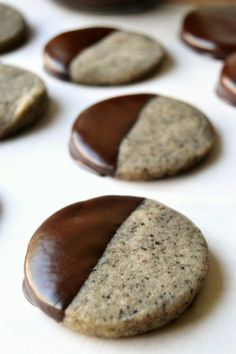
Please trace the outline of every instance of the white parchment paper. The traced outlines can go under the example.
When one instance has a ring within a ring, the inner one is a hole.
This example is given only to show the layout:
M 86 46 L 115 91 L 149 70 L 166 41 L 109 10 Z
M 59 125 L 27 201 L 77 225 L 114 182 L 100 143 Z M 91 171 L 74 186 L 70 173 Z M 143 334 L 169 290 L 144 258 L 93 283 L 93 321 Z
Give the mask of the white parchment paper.
M 0 283 L 0 302 L 1 306 L 0 329 L 0 354 L 144 354 L 214 354 L 236 354 L 236 309 L 235 305 L 236 281 L 236 110 L 217 98 L 214 92 L 222 62 L 195 53 L 181 43 L 179 36 L 181 19 L 188 8 L 169 5 L 144 14 L 113 16 L 73 12 L 46 0 L 5 0 L 5 2 L 18 7 L 24 14 L 31 28 L 31 37 L 28 43 L 16 51 L 0 56 L 0 62 L 17 65 L 37 73 L 46 81 L 52 102 L 48 115 L 42 122 L 24 134 L 0 143 Z M 183 213 L 200 227 L 208 242 L 211 253 L 211 268 L 205 286 L 193 306 L 177 321 L 161 329 L 139 337 L 117 340 L 106 340 L 88 337 L 71 332 L 56 323 L 26 301 L 22 292 L 23 266 L 27 245 L 34 231 L 49 215 L 68 204 L 104 194 L 120 194 L 137 195 L 156 199 Z M 147 183 L 128 183 L 94 175 L 78 167 L 71 159 L 68 152 L 68 144 L 72 122 L 82 110 L 95 102 L 111 96 L 136 92 L 152 92 L 172 96 L 192 103 L 207 114 L 216 128 L 218 139 L 215 149 L 207 161 L 197 168 L 179 177 Z M 106 25 L 119 27 L 148 34 L 163 43 L 169 53 L 170 58 L 159 75 L 137 84 L 115 88 L 84 87 L 60 81 L 50 76 L 43 70 L 42 49 L 47 40 L 63 31 L 93 25 Z

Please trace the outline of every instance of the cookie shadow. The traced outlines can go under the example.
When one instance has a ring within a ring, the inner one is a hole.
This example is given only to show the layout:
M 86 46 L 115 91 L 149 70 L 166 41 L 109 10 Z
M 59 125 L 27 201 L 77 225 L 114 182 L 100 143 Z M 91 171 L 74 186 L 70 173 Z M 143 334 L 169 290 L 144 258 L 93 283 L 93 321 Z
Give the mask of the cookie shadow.
M 16 140 L 25 137 L 29 136 L 46 128 L 46 129 L 53 124 L 57 117 L 60 108 L 58 102 L 58 101 L 51 97 L 49 97 L 49 104 L 46 113 L 38 121 L 33 123 L 29 126 L 25 128 L 22 129 L 14 134 L 2 139 L 2 142 L 6 142 Z
M 213 312 L 219 303 L 223 295 L 225 286 L 224 275 L 221 264 L 215 255 L 211 253 L 210 256 L 210 265 L 208 274 L 202 288 L 192 304 L 179 318 L 164 326 L 158 329 L 143 335 L 140 338 L 140 340 L 148 340 L 150 337 L 171 335 L 172 332 L 177 332 L 185 330 L 190 327 L 198 325 Z M 137 337 L 136 340 L 139 340 Z
M 26 39 L 25 43 L 22 45 L 25 46 L 33 41 L 34 39 L 37 35 L 37 31 L 35 25 L 32 23 L 28 23 L 30 22 L 26 21 L 27 26 Z
M 146 81 L 157 80 L 161 77 L 166 75 L 171 71 L 172 71 L 176 64 L 175 60 L 171 54 L 165 50 L 165 53 L 163 58 L 159 64 L 152 70 L 147 73 L 144 77 L 140 79 L 125 85 L 121 85 L 119 86 L 135 85 L 133 84 L 143 83 L 148 82 Z
M 50 96 L 49 99 L 49 105 L 47 111 L 43 117 L 37 122 L 32 126 L 29 132 L 33 133 L 34 132 L 39 131 L 43 129 L 46 129 L 53 124 L 57 120 L 58 114 L 60 110 L 60 106 L 58 101 L 53 97 Z
M 176 62 L 173 56 L 168 52 L 166 52 L 164 57 L 160 65 L 156 70 L 156 71 L 152 77 L 152 78 L 156 78 L 153 76 L 158 75 L 158 77 L 164 76 L 175 68 L 176 64 Z

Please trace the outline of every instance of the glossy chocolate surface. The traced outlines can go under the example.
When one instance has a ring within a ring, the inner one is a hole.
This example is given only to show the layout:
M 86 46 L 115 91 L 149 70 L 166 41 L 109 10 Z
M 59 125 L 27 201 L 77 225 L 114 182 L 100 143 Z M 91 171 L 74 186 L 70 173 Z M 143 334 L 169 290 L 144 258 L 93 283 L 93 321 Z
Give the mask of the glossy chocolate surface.
M 60 78 L 70 80 L 69 71 L 69 66 L 73 59 L 81 52 L 90 46 L 101 40 L 114 31 L 115 29 L 111 28 L 97 27 L 87 28 L 63 33 L 55 37 L 49 41 L 45 47 L 44 52 L 44 64 L 47 71 L 52 74 Z
M 117 97 L 100 102 L 92 106 L 80 114 L 73 127 L 70 148 L 73 158 L 81 162 L 101 174 L 110 175 L 114 175 L 116 168 L 119 147 L 122 140 L 125 137 L 136 121 L 142 108 L 156 95 L 146 94 L 135 94 L 137 95 L 132 95 Z
M 182 29 L 182 38 L 186 43 L 196 50 L 213 56 L 221 59 L 236 51 L 236 5 L 229 5 L 226 4 L 222 5 L 214 5 L 204 6 L 188 14 L 184 21 Z
M 25 278 L 23 286 L 26 297 L 29 301 L 40 308 L 51 317 L 58 321 L 62 320 L 64 315 L 64 311 L 71 302 L 87 279 L 92 270 L 104 252 L 107 245 L 119 227 L 139 205 L 144 200 L 141 198 L 122 196 L 106 196 L 74 204 L 63 209 L 54 214 L 42 224 L 33 236 L 29 245 L 25 261 Z
M 217 93 L 221 98 L 225 100 L 231 104 L 236 106 L 236 51 L 235 53 L 228 57 L 225 62 L 221 74 L 217 89 Z

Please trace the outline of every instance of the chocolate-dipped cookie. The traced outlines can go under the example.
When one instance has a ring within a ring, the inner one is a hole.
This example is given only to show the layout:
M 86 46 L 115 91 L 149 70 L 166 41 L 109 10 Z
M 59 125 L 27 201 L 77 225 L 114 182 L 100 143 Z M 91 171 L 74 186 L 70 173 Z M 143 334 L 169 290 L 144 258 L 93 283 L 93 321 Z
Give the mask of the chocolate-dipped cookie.
M 182 38 L 184 42 L 197 51 L 211 55 L 216 58 L 222 59 L 236 51 L 236 5 L 230 4 L 223 4 L 219 5 L 205 5 L 194 10 L 185 17 L 182 28 Z
M 106 337 L 119 337 L 139 334 L 159 327 L 178 317 L 192 302 L 199 291 L 208 269 L 208 248 L 203 236 L 198 228 L 185 217 L 177 212 L 153 200 L 134 197 L 106 196 L 74 204 L 59 211 L 46 220 L 34 234 L 29 244 L 25 262 L 24 292 L 28 300 L 55 320 L 76 331 L 91 335 Z
M 64 33 L 57 36 L 48 42 L 44 51 L 44 62 L 46 70 L 50 73 L 60 78 L 70 80 L 77 83 L 92 85 L 120 85 L 129 83 L 141 79 L 147 75 L 159 65 L 163 57 L 164 52 L 160 44 L 148 37 L 140 34 L 118 30 L 113 28 L 108 28 L 99 27 L 95 28 L 87 28 Z
M 73 126 L 70 145 L 71 154 L 75 160 L 103 175 L 110 175 L 121 179 L 132 180 L 147 180 L 159 178 L 176 174 L 191 167 L 200 161 L 210 150 L 214 141 L 214 135 L 212 127 L 205 115 L 194 107 L 174 99 L 150 94 L 137 94 L 112 98 L 95 104 L 81 113 Z
M 48 106 L 48 97 L 46 88 L 42 80 L 35 74 L 14 66 L 0 64 L 0 139 L 5 138 L 26 128 L 42 118 Z
M 8 51 L 13 49 L 17 47 L 22 44 L 26 40 L 27 28 L 25 21 L 22 15 L 15 9 L 6 5 L 1 3 L 0 6 L 0 53 Z
M 217 88 L 217 93 L 219 97 L 220 97 L 229 103 L 235 106 L 236 106 L 236 52 L 226 58 L 220 77 Z

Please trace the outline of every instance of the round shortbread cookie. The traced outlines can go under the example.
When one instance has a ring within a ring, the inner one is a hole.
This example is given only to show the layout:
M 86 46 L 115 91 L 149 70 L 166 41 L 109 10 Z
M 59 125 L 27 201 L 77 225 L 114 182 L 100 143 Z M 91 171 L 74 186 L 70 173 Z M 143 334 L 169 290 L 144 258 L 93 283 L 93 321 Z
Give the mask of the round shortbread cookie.
M 160 63 L 164 55 L 162 47 L 154 40 L 144 35 L 119 30 L 112 28 L 106 28 L 99 27 L 95 28 L 88 28 L 64 33 L 53 38 L 46 46 L 44 52 L 44 61 L 47 71 L 60 78 L 66 79 L 78 83 L 90 85 L 120 85 L 129 83 L 143 78 L 153 71 Z
M 208 54 L 221 59 L 226 57 L 235 51 L 236 51 L 236 5 L 230 4 L 222 4 L 218 5 L 205 5 L 194 10 L 185 17 L 182 28 L 182 38 L 186 44 L 187 44 L 197 51 Z
M 25 21 L 22 15 L 15 9 L 4 4 L 0 3 L 0 52 L 4 52 L 13 49 L 17 47 L 24 42 L 26 38 L 27 28 Z
M 24 292 L 28 300 L 55 320 L 76 331 L 91 335 L 106 337 L 121 337 L 139 334 L 159 327 L 178 317 L 192 302 L 199 291 L 208 269 L 208 248 L 203 236 L 198 228 L 183 215 L 153 200 L 133 197 L 105 196 L 74 204 L 59 211 L 46 220 L 34 234 L 29 244 L 25 262 Z
M 0 138 L 5 138 L 29 126 L 40 119 L 46 111 L 48 104 L 48 97 L 45 85 L 37 75 L 17 67 L 0 64 Z
M 229 103 L 235 106 L 236 106 L 236 52 L 232 54 L 225 60 L 224 64 L 220 77 L 217 88 L 217 93 L 219 97 L 220 97 Z
M 74 159 L 86 166 L 103 175 L 109 175 L 128 180 L 149 180 L 174 175 L 195 165 L 209 153 L 214 141 L 214 133 L 211 125 L 204 114 L 190 105 L 171 98 L 148 94 L 138 94 L 126 96 L 117 97 L 100 102 L 92 106 L 80 114 L 73 127 L 70 145 L 70 150 Z

